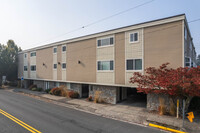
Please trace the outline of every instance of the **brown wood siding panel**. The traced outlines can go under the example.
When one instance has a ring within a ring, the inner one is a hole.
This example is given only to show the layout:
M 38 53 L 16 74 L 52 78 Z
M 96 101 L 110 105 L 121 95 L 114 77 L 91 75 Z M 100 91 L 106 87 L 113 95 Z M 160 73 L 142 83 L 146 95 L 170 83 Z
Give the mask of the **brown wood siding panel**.
M 182 45 L 183 47 L 182 38 L 182 21 L 178 21 L 176 22 L 170 23 L 162 25 L 155 26 L 146 28 L 144 28 L 144 68 L 151 67 L 157 67 L 164 63 L 168 62 L 170 63 L 170 67 L 176 68 L 182 66 L 182 54 L 183 56 L 182 50 L 183 52 Z
M 125 82 L 125 34 L 124 32 L 122 33 L 115 34 L 115 83 L 118 84 L 123 84 L 124 86 Z
M 47 48 L 45 49 L 37 50 L 36 55 L 36 77 L 40 79 L 52 79 L 53 75 L 52 74 L 53 70 L 52 72 L 53 68 L 53 52 L 52 48 Z M 43 64 L 44 62 L 44 66 Z
M 57 62 L 60 62 L 60 64 L 57 64 L 57 80 L 62 80 L 62 57 L 61 53 L 62 55 L 61 48 L 63 46 L 60 45 L 58 46 L 57 47 Z
M 67 81 L 87 82 L 96 82 L 96 38 L 92 39 L 67 44 L 67 62 L 66 60 L 67 66 L 67 72 L 66 70 L 67 76 Z M 79 63 L 78 65 L 78 61 L 81 61 L 80 65 Z

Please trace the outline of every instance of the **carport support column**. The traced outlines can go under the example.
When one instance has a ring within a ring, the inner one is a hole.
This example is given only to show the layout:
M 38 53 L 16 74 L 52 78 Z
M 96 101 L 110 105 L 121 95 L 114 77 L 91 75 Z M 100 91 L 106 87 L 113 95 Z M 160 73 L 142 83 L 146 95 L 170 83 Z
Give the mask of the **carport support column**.
M 82 85 L 81 83 L 79 90 L 80 88 L 80 98 L 82 98 Z

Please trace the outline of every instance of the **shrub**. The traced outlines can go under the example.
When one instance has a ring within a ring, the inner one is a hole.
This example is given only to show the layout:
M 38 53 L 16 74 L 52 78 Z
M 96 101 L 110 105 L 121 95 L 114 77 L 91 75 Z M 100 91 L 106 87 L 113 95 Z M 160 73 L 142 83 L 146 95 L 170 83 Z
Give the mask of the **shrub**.
M 68 95 L 69 98 L 79 98 L 79 93 L 75 91 L 68 91 L 67 95 Z
M 100 91 L 95 91 L 94 100 L 95 103 L 99 103 L 100 100 L 99 100 L 102 92 Z
M 62 89 L 58 87 L 51 89 L 51 94 L 58 96 L 61 96 L 62 92 Z
M 87 99 L 87 101 L 92 101 L 92 96 L 89 96 Z
M 159 100 L 160 104 L 158 108 L 158 110 L 160 115 L 165 115 L 166 113 L 165 100 L 164 98 L 159 97 Z
M 37 85 L 33 85 L 35 84 L 29 86 L 29 90 L 32 90 L 32 88 L 37 88 Z
M 51 89 L 46 89 L 45 91 L 46 93 L 50 93 Z
M 30 90 L 34 91 L 37 91 L 37 88 L 33 88 Z

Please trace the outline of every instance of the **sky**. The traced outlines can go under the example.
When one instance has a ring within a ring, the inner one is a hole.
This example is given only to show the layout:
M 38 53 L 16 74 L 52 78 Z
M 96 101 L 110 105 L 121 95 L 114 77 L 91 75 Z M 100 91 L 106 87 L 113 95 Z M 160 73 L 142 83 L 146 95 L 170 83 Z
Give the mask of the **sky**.
M 0 43 L 5 44 L 9 39 L 13 39 L 17 45 L 21 47 L 24 50 L 54 42 L 99 32 L 135 24 L 148 21 L 153 20 L 185 13 L 187 18 L 188 22 L 193 20 L 200 19 L 200 0 L 155 0 L 152 2 L 124 13 L 99 22 L 93 25 L 74 31 L 76 29 L 92 23 L 110 16 L 117 13 L 142 4 L 152 0 L 0 0 Z M 200 54 L 200 21 L 195 21 L 197 22 L 189 23 L 190 30 L 197 53 Z

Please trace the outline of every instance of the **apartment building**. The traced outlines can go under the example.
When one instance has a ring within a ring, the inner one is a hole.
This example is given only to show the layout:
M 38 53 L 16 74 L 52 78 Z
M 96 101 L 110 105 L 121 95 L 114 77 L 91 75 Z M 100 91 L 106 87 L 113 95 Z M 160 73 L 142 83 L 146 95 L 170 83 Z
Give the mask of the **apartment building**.
M 169 62 L 171 67 L 175 68 L 180 67 L 196 67 L 196 54 L 195 49 L 189 29 L 185 14 L 184 14 L 174 16 L 157 20 L 141 23 L 107 31 L 71 39 L 49 44 L 19 52 L 19 60 L 18 75 L 19 79 L 23 76 L 25 88 L 32 84 L 36 84 L 39 87 L 46 89 L 52 88 L 56 86 L 63 85 L 67 86 L 70 89 L 79 92 L 81 98 L 90 96 L 94 97 L 96 91 L 101 91 L 101 96 L 109 103 L 115 104 L 120 101 L 126 99 L 129 94 L 135 92 L 137 86 L 128 82 L 134 71 L 144 73 L 144 69 L 148 67 L 157 67 L 164 63 Z

